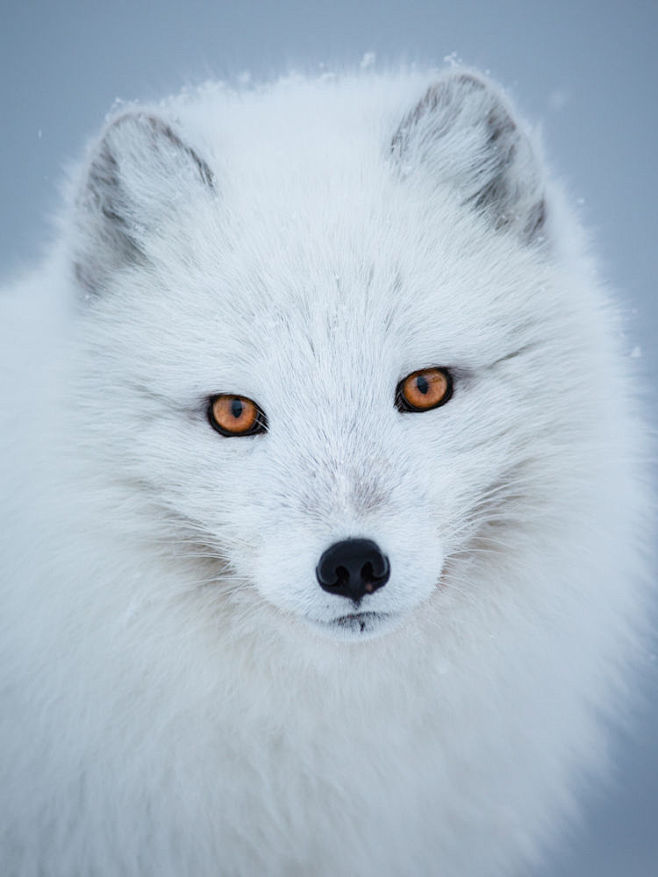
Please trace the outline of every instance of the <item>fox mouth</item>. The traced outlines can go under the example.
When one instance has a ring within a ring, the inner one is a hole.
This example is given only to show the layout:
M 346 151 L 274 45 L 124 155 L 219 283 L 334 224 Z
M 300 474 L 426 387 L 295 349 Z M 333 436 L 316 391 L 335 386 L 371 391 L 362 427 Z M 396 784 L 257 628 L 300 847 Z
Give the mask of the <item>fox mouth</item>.
M 390 613 L 367 611 L 351 613 L 326 621 L 314 620 L 315 625 L 320 628 L 323 632 L 345 637 L 349 639 L 357 639 L 383 633 L 394 625 L 397 616 Z
M 367 628 L 383 620 L 386 614 L 369 611 L 370 612 L 360 612 L 348 614 L 335 619 L 329 624 L 342 628 L 361 632 L 365 632 Z

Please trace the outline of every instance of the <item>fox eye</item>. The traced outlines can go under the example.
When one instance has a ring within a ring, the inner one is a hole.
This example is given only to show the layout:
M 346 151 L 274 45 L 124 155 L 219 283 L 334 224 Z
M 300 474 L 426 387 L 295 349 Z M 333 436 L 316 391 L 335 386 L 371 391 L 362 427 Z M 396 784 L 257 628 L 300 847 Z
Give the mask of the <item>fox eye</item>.
M 223 436 L 244 436 L 267 432 L 267 420 L 265 414 L 255 402 L 243 396 L 228 394 L 220 394 L 211 397 L 208 404 L 207 415 L 211 426 Z
M 453 387 L 451 374 L 446 368 L 432 367 L 415 371 L 400 381 L 397 387 L 395 402 L 397 408 L 402 412 L 418 412 L 430 410 L 439 407 L 449 401 L 452 395 Z

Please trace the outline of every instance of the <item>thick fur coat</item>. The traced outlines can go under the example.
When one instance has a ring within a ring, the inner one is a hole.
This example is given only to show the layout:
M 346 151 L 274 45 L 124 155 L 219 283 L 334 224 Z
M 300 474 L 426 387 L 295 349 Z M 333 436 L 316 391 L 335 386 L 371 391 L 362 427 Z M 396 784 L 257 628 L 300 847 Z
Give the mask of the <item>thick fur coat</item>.
M 629 667 L 641 634 L 643 612 L 644 440 L 616 315 L 560 189 L 548 178 L 536 139 L 495 86 L 467 70 L 296 79 L 239 92 L 215 85 L 156 106 L 126 108 L 109 121 L 74 175 L 56 243 L 40 267 L 5 291 L 2 302 L 2 559 L 0 764 L 2 872 L 7 877 L 226 877 L 314 875 L 481 877 L 525 875 L 573 813 L 578 788 L 605 763 L 605 720 L 624 710 Z M 319 586 L 315 568 L 328 546 L 354 538 L 374 540 L 389 559 L 390 579 L 356 603 Z M 254 400 L 268 420 L 266 432 L 225 436 L 209 424 L 209 401 L 220 393 Z M 395 392 L 404 376 L 433 367 L 451 375 L 452 397 L 431 411 L 399 410 Z

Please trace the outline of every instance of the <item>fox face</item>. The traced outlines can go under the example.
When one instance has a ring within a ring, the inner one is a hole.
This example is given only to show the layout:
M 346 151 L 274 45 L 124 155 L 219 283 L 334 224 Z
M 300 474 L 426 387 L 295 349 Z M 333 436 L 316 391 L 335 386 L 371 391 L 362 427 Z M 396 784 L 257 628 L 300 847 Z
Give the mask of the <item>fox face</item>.
M 119 485 L 138 485 L 158 514 L 143 513 L 144 537 L 199 562 L 197 586 L 240 593 L 331 637 L 358 640 L 393 629 L 427 604 L 478 588 L 473 564 L 511 555 L 526 544 L 529 518 L 547 534 L 560 531 L 566 482 L 578 468 L 578 449 L 588 443 L 587 407 L 595 403 L 561 372 L 561 362 L 592 354 L 583 340 L 579 308 L 562 279 L 551 237 L 551 206 L 539 160 L 504 100 L 489 83 L 466 73 L 450 73 L 400 110 L 405 95 L 394 95 L 385 111 L 386 82 L 363 113 L 351 106 L 348 85 L 340 95 L 341 116 L 331 93 L 325 106 L 309 105 L 309 131 L 294 131 L 273 101 L 255 122 L 234 105 L 225 125 L 182 107 L 178 125 L 144 109 L 111 120 L 91 155 L 77 202 L 70 255 L 81 296 L 78 324 L 85 345 L 81 370 L 89 377 L 81 405 L 93 443 L 105 446 L 108 470 Z

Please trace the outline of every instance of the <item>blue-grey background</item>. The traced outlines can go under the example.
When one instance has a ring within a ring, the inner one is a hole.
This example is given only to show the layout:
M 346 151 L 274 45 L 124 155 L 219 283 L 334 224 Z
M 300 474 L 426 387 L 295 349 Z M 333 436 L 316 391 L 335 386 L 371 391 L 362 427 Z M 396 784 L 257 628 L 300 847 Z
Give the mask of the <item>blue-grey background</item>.
M 452 53 L 465 62 L 488 71 L 507 86 L 529 118 L 542 124 L 549 160 L 571 188 L 602 255 L 604 274 L 627 303 L 629 343 L 646 375 L 650 413 L 656 421 L 658 303 L 655 291 L 658 179 L 658 0 L 556 0 L 552 2 L 475 0 L 285 0 L 275 2 L 179 0 L 148 2 L 141 0 L 0 0 L 0 272 L 3 276 L 36 258 L 49 232 L 47 217 L 58 204 L 58 183 L 64 163 L 79 154 L 85 138 L 97 129 L 115 99 L 155 98 L 210 77 L 234 78 L 244 70 L 261 79 L 293 68 L 313 71 L 344 64 L 355 66 L 366 52 L 375 52 L 378 65 L 401 61 L 439 64 Z M 643 706 L 639 706 L 632 733 L 617 737 L 614 749 L 616 777 L 612 784 L 589 791 L 585 818 L 538 877 L 651 877 L 658 874 L 658 671 L 655 655 L 647 654 L 642 671 Z

